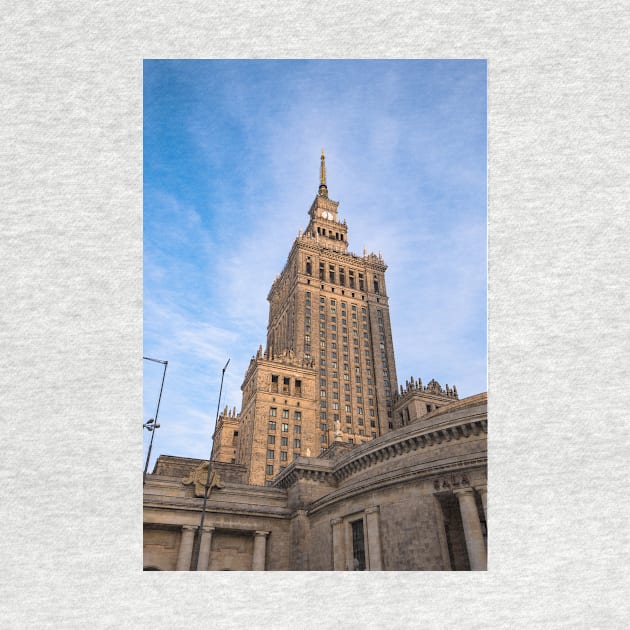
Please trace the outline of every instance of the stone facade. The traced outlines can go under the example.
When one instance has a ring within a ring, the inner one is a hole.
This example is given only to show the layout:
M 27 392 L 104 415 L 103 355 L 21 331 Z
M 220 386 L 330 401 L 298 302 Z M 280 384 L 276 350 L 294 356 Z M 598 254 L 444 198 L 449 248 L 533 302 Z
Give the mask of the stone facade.
M 300 231 L 294 242 L 283 270 L 273 283 L 269 293 L 269 319 L 266 349 L 260 348 L 251 362 L 242 385 L 243 396 L 240 414 L 221 417 L 215 432 L 216 447 L 212 459 L 229 463 L 234 461 L 247 467 L 251 484 L 270 485 L 277 474 L 296 458 L 309 452 L 312 456 L 324 452 L 335 439 L 358 445 L 394 429 L 393 401 L 396 395 L 397 378 L 385 278 L 386 266 L 380 253 L 357 255 L 348 251 L 348 226 L 338 215 L 338 202 L 329 199 L 325 176 L 325 162 L 322 154 L 320 187 L 309 211 L 309 222 L 304 232 Z M 238 416 L 239 427 L 232 426 Z M 231 442 L 236 432 L 236 447 Z
M 209 496 L 199 556 L 199 570 L 482 570 L 486 569 L 487 461 L 487 398 L 484 393 L 445 406 L 419 418 L 413 418 L 409 424 L 358 446 L 336 441 L 320 457 L 297 457 L 275 480 L 272 488 L 238 482 L 240 465 L 212 463 L 224 480 L 221 488 L 214 488 Z M 193 471 L 208 464 L 202 460 L 161 456 L 144 489 L 145 569 L 191 570 L 198 542 L 203 489 L 190 482 Z

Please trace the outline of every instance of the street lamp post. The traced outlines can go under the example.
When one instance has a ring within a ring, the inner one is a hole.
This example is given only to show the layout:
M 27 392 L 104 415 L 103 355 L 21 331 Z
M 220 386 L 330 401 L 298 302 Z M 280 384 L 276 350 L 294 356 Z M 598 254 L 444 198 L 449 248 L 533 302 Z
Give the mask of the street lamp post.
M 164 365 L 164 368 L 162 380 L 155 416 L 142 426 L 151 432 L 151 437 L 144 469 L 143 478 L 143 486 L 146 482 L 146 477 L 151 453 L 153 441 L 156 429 L 159 428 L 158 417 L 160 404 L 168 362 L 147 357 L 143 357 L 143 359 L 159 363 Z
M 210 488 L 211 478 L 210 469 L 211 465 L 212 447 L 211 445 L 208 461 L 207 477 L 205 486 L 199 530 L 198 541 L 193 562 L 193 571 L 197 571 L 198 567 L 199 555 L 201 546 L 207 501 Z M 215 428 L 218 421 L 222 392 L 222 389 L 225 372 L 231 359 L 228 359 L 222 371 L 217 409 L 215 421 Z

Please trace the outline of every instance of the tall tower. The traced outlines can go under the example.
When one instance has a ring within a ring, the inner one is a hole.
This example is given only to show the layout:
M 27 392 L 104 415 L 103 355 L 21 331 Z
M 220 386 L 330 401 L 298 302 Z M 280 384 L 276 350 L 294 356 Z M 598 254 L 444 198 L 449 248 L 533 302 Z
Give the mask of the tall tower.
M 397 386 L 397 380 L 385 279 L 386 266 L 381 255 L 364 253 L 362 257 L 348 251 L 348 226 L 338 215 L 339 203 L 328 198 L 325 157 L 322 149 L 318 192 L 309 210 L 309 223 L 295 240 L 283 270 L 273 283 L 267 298 L 270 304 L 266 349 L 252 359 L 242 387 L 243 397 L 236 462 L 249 468 L 248 483 L 268 484 L 279 471 L 298 455 L 318 455 L 336 440 L 353 443 L 368 441 L 392 429 L 392 402 Z

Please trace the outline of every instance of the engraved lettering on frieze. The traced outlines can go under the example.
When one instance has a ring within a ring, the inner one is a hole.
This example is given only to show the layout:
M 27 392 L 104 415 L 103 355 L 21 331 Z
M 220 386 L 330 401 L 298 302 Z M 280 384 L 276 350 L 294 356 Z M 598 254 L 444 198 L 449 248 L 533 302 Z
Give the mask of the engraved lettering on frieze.
M 441 477 L 434 480 L 434 490 L 436 491 L 451 490 L 457 488 L 470 486 L 470 481 L 468 477 L 465 473 L 453 473 L 450 475 Z

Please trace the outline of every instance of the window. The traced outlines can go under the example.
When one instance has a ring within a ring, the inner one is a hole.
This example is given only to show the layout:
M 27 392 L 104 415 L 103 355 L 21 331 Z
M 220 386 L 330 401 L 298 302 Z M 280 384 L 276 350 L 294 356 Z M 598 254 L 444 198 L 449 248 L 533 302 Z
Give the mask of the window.
M 294 438 L 294 448 L 301 448 L 301 440 L 296 438 L 295 440 Z
M 286 377 L 283 377 L 283 393 L 289 393 L 290 378 Z
M 267 459 L 274 459 L 275 453 L 276 452 L 272 449 L 268 449 L 267 452 Z
M 301 395 L 301 380 L 296 379 L 295 382 L 295 393 L 296 397 Z M 300 415 L 300 420 L 301 416 L 300 412 L 295 412 L 295 413 Z M 296 419 L 298 419 L 298 418 L 296 414 Z
M 288 419 L 289 417 L 289 410 L 287 409 L 283 409 L 282 412 L 282 418 L 284 419 Z
M 324 411 L 325 412 L 320 412 L 320 419 L 322 420 L 326 420 L 327 416 L 326 412 Z
M 280 460 L 283 461 L 287 461 L 288 457 L 287 456 L 287 452 L 285 451 L 281 451 L 280 454 Z
M 276 417 L 277 415 L 277 408 L 273 407 L 271 407 L 270 410 L 270 417 Z
M 324 434 L 322 434 L 320 439 L 321 443 L 327 443 L 327 436 Z
M 325 431 L 327 430 L 327 424 L 325 423 L 320 423 L 320 430 Z
M 351 523 L 352 535 L 352 545 L 354 566 L 354 570 L 364 571 L 366 567 L 365 560 L 365 543 L 364 534 L 363 519 L 360 519 Z
M 272 465 L 266 465 L 266 474 L 269 475 L 273 475 L 274 470 L 274 466 Z M 271 482 L 266 482 L 266 484 L 271 485 Z
M 272 375 L 271 378 L 271 391 L 274 392 L 278 392 L 278 375 Z
M 295 425 L 294 428 L 294 433 L 296 434 L 300 434 L 301 432 L 301 426 L 299 425 Z
M 288 423 L 282 423 L 282 432 L 288 432 Z
M 273 435 L 268 435 L 268 444 L 275 444 L 275 436 Z
M 269 421 L 269 430 L 274 431 L 276 430 L 276 422 L 274 421 Z
M 283 436 L 282 438 L 281 436 L 281 446 L 285 446 L 284 447 L 288 446 L 288 437 Z
M 301 421 L 302 417 L 301 415 L 301 411 L 295 411 L 294 414 L 294 420 L 299 421 Z M 297 430 L 299 427 L 296 427 Z M 299 431 L 295 431 L 297 432 Z

